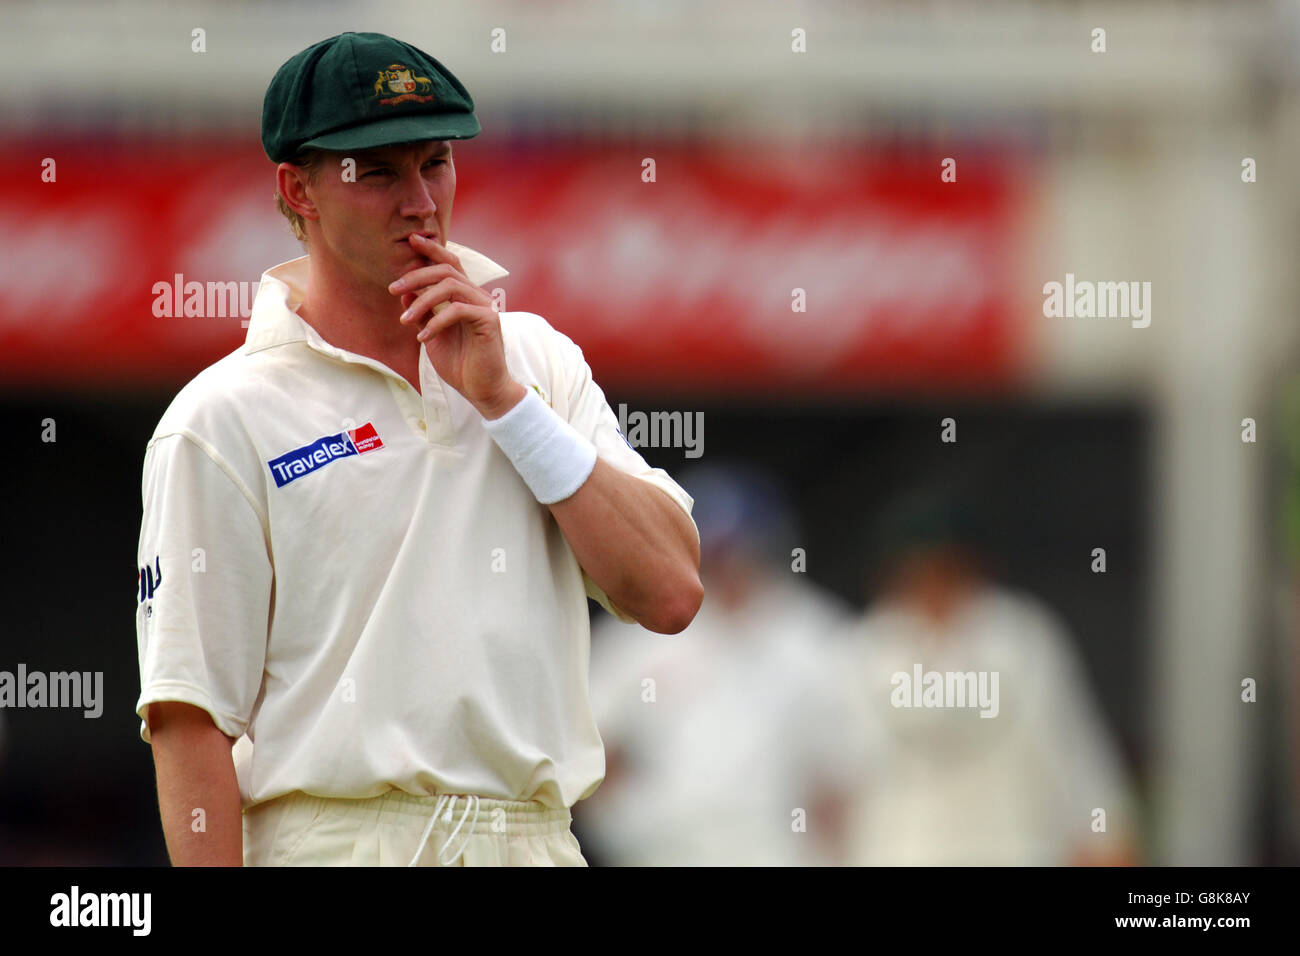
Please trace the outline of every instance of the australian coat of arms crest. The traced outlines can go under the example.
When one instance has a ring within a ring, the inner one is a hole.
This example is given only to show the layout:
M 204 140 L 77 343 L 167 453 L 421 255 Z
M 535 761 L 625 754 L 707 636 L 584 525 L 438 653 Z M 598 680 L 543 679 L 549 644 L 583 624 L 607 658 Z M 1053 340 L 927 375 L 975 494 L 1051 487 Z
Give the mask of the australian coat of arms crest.
M 385 69 L 378 70 L 373 90 L 381 105 L 394 105 L 405 102 L 432 102 L 435 97 L 431 95 L 419 95 L 428 92 L 432 89 L 432 82 L 428 77 L 412 75 L 411 69 L 400 63 L 393 63 Z

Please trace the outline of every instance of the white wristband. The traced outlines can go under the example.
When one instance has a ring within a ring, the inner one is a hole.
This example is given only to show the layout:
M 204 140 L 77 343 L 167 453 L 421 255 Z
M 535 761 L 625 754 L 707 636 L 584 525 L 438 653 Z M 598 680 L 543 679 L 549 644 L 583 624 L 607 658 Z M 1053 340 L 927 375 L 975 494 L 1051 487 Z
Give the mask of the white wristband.
M 483 421 L 488 433 L 509 459 L 539 502 L 549 504 L 563 500 L 575 493 L 588 478 L 595 466 L 597 455 L 595 446 L 552 409 L 530 388 L 520 402 L 500 418 Z

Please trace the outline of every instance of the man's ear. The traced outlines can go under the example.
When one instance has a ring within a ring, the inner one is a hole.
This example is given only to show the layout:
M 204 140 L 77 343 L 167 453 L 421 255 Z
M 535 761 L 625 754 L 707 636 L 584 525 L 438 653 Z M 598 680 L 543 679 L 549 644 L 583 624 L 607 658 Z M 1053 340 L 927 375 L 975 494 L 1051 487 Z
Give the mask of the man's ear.
M 319 216 L 315 203 L 309 195 L 306 170 L 286 162 L 277 165 L 277 187 L 286 204 L 305 219 L 318 220 Z

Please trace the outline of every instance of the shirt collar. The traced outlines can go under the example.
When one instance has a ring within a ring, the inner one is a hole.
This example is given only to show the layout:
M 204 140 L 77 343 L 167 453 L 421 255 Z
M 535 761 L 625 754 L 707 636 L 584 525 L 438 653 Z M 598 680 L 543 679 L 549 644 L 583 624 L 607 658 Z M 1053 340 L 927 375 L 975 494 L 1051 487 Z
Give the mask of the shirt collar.
M 302 256 L 275 266 L 263 273 L 252 307 L 244 352 L 253 352 L 293 342 L 305 342 L 322 351 L 337 352 L 336 348 L 326 343 L 316 330 L 301 318 L 296 311 L 304 296 L 308 275 L 309 256 Z M 457 256 L 468 278 L 478 286 L 510 274 L 507 270 L 486 256 L 466 246 L 448 241 L 445 248 Z

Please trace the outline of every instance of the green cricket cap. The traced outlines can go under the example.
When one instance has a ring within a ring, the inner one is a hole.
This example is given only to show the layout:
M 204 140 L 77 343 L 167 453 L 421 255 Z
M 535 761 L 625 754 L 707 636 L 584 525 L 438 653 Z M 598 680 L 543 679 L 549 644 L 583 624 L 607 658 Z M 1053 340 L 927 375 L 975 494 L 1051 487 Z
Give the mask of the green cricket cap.
M 309 46 L 283 64 L 273 78 L 265 94 L 261 137 L 266 154 L 275 163 L 290 161 L 304 146 L 343 152 L 427 140 L 469 139 L 481 132 L 472 100 L 464 85 L 442 64 L 414 46 L 380 33 L 346 32 Z

